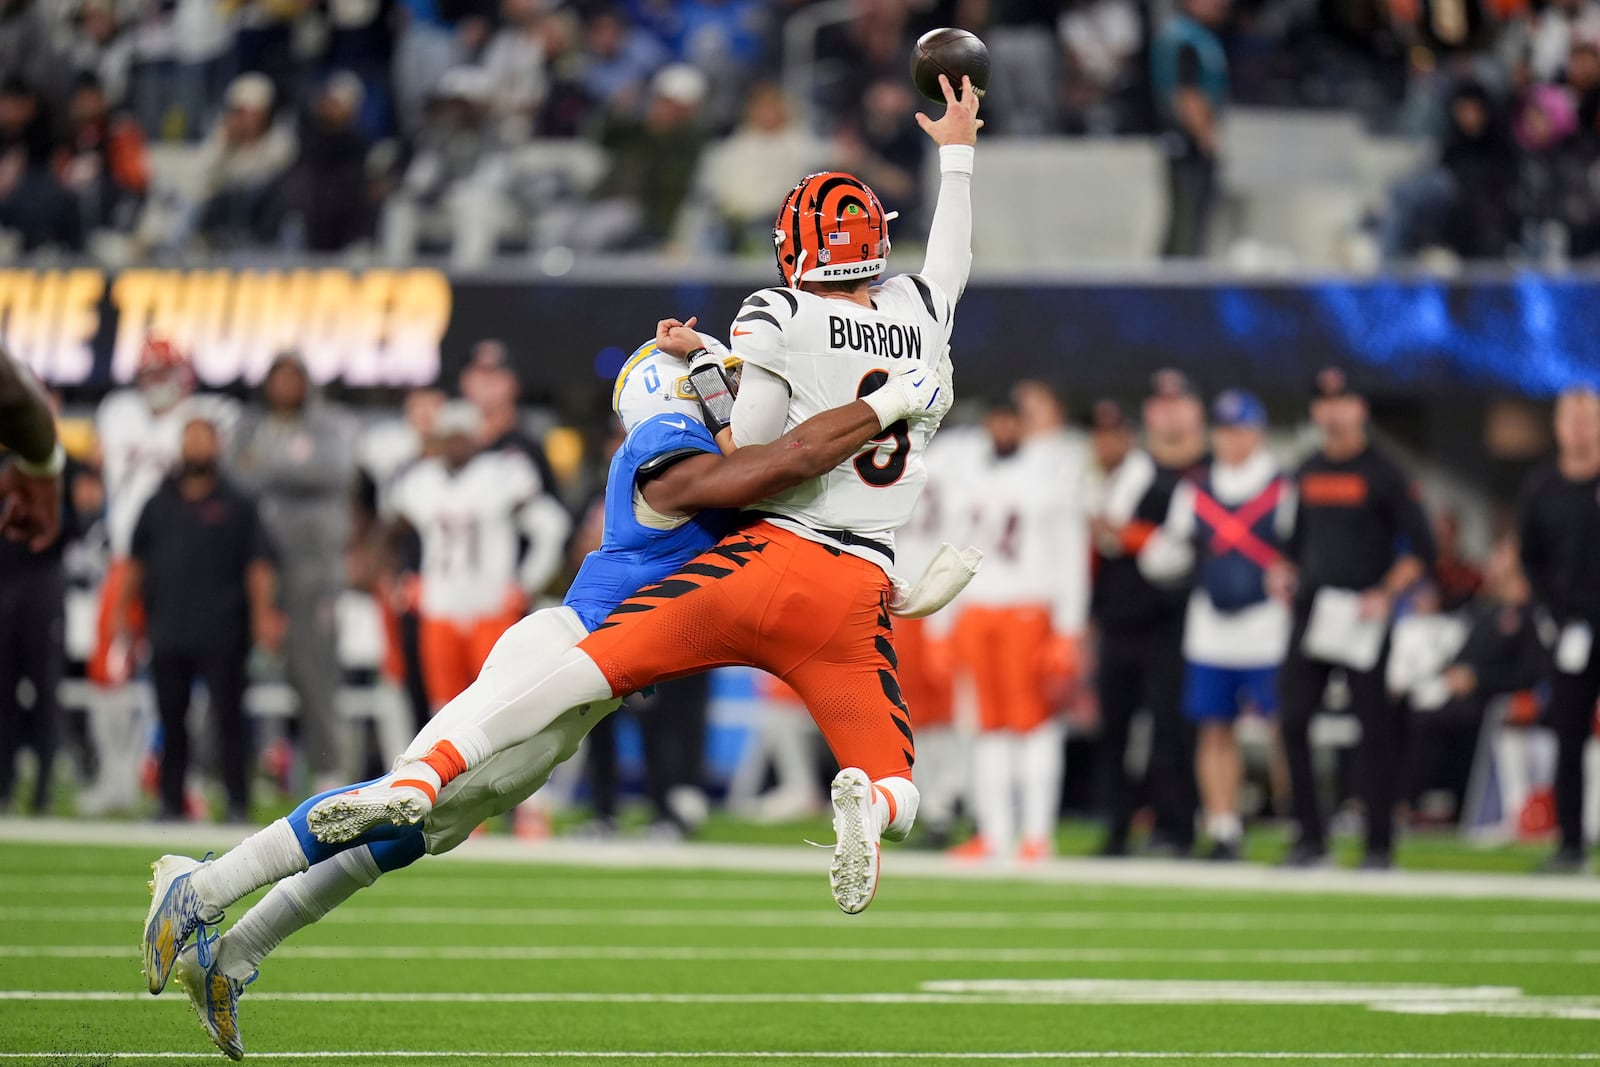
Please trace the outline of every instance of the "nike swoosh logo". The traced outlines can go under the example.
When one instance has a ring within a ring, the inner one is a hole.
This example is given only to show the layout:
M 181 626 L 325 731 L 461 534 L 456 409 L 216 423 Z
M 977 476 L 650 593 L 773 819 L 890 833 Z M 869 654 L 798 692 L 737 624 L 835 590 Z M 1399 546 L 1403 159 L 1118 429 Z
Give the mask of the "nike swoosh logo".
M 749 335 L 753 333 L 753 331 L 747 330 L 743 330 L 735 328 L 732 332 L 732 336 L 736 337 L 741 336 Z
M 687 429 L 687 423 L 682 421 L 673 422 L 669 421 L 664 423 L 665 425 L 682 430 Z

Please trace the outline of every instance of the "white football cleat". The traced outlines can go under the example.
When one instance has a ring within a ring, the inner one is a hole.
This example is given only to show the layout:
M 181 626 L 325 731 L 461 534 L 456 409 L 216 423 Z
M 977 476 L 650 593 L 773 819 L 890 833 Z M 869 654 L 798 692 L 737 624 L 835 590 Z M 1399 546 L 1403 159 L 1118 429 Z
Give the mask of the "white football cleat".
M 419 824 L 431 811 L 434 799 L 425 783 L 412 779 L 397 778 L 393 774 L 369 785 L 329 797 L 313 806 L 306 816 L 308 828 L 319 841 L 330 845 L 349 842 L 378 827 L 386 825 L 405 826 Z
M 257 977 L 253 972 L 244 982 L 233 980 L 218 967 L 216 947 L 220 935 L 201 932 L 195 943 L 188 946 L 180 953 L 174 971 L 177 981 L 185 991 L 205 1031 L 214 1044 L 231 1060 L 241 1060 L 245 1054 L 238 1021 L 238 1001 L 246 986 Z
M 191 884 L 191 875 L 208 862 L 178 855 L 165 855 L 152 865 L 153 878 L 148 884 L 153 894 L 143 933 L 143 970 L 150 994 L 159 994 L 165 987 L 178 955 L 191 936 L 205 923 L 213 923 L 221 919 L 221 913 L 206 915 L 207 910 Z
M 880 871 L 880 837 L 876 814 L 873 807 L 873 785 L 865 772 L 856 768 L 845 768 L 838 773 L 832 784 L 833 824 L 836 837 L 833 862 L 830 868 L 830 886 L 838 907 L 847 914 L 856 914 L 865 910 L 874 899 Z

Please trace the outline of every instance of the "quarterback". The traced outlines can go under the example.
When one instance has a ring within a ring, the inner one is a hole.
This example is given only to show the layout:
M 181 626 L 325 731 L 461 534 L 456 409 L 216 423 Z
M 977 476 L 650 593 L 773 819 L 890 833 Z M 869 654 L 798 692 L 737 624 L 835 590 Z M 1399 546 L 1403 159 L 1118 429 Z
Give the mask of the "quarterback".
M 805 701 L 841 769 L 832 787 L 836 841 L 829 883 L 840 910 L 857 914 L 871 903 L 879 880 L 880 838 L 901 839 L 911 828 L 919 798 L 911 779 L 914 730 L 899 684 L 889 607 L 895 531 L 911 514 L 926 479 L 923 452 L 930 434 L 928 423 L 892 422 L 861 451 L 813 480 L 763 500 L 740 528 L 666 579 L 639 590 L 516 699 L 485 706 L 474 722 L 455 722 L 426 754 L 371 785 L 323 800 L 309 811 L 307 822 L 320 841 L 340 842 L 384 823 L 412 824 L 426 817 L 443 789 L 456 777 L 536 735 L 569 708 L 595 704 L 667 680 L 721 665 L 753 665 L 781 678 Z M 899 368 L 933 365 L 947 353 L 955 303 L 965 287 L 971 259 L 970 181 L 977 130 L 978 96 L 965 78 L 960 98 L 942 77 L 947 107 L 941 119 L 917 118 L 940 148 L 941 184 L 922 272 L 883 279 L 889 248 L 886 213 L 874 191 L 849 173 L 829 172 L 803 178 L 780 207 L 774 237 L 783 286 L 753 293 L 732 324 L 732 344 L 744 367 L 736 400 L 720 382 L 718 362 L 705 351 L 686 354 L 712 431 L 729 430 L 736 447 L 769 442 L 809 417 L 873 393 Z M 972 564 L 957 558 L 933 563 L 954 570 Z

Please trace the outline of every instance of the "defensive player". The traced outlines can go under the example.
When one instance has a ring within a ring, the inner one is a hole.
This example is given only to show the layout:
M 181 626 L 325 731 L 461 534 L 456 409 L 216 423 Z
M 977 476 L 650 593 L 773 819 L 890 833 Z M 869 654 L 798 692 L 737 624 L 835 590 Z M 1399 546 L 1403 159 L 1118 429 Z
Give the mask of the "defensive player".
M 670 573 L 725 533 L 735 516 L 729 509 L 816 476 L 901 417 L 940 418 L 951 390 L 936 374 L 900 373 L 869 399 L 823 413 L 771 445 L 747 449 L 723 460 L 684 381 L 684 365 L 646 345 L 624 367 L 614 392 L 613 409 L 630 434 L 611 463 L 604 544 L 586 559 L 563 607 L 536 613 L 514 625 L 497 643 L 478 679 L 444 709 L 411 744 L 406 756 L 418 758 L 457 720 L 502 703 L 597 624 L 629 593 Z M 237 1020 L 237 999 L 262 959 L 288 935 L 314 921 L 383 873 L 455 847 L 483 820 L 512 808 L 541 785 L 553 766 L 570 756 L 590 727 L 618 705 L 608 701 L 570 709 L 532 739 L 453 781 L 423 825 L 377 834 L 337 847 L 318 844 L 305 825 L 305 815 L 322 793 L 212 864 L 169 855 L 156 864 L 155 897 L 145 932 L 146 972 L 151 992 L 160 992 L 177 956 L 180 976 L 211 1039 L 234 1059 L 243 1054 Z M 245 893 L 285 878 L 225 934 L 183 946 L 202 916 L 210 923 Z
M 889 604 L 894 532 L 911 514 L 925 478 L 923 450 L 930 433 L 924 424 L 894 423 L 860 454 L 809 483 L 763 501 L 751 516 L 756 523 L 729 536 L 668 579 L 640 590 L 526 692 L 442 737 L 431 752 L 372 785 L 322 802 L 307 817 L 319 839 L 338 842 L 384 822 L 413 823 L 425 817 L 442 787 L 494 754 L 536 735 L 566 709 L 611 698 L 718 665 L 753 665 L 780 677 L 805 701 L 841 768 L 833 783 L 835 846 L 829 884 L 840 910 L 854 914 L 871 904 L 878 881 L 880 836 L 903 840 L 914 820 L 918 796 L 910 777 L 914 754 L 913 726 L 898 683 Z M 737 401 L 715 383 L 717 362 L 691 352 L 691 373 L 717 431 L 729 428 L 736 446 L 770 441 L 804 418 L 871 393 L 898 367 L 933 367 L 948 346 L 955 303 L 965 286 L 971 259 L 970 182 L 979 98 L 965 78 L 960 98 L 941 75 L 947 106 L 941 120 L 918 119 L 940 148 L 942 180 L 922 273 L 880 280 L 887 264 L 889 218 L 874 192 L 854 176 L 832 171 L 803 178 L 780 207 L 774 238 L 783 285 L 748 297 L 732 327 L 733 345 L 745 364 Z M 948 553 L 951 577 L 964 565 Z
M 104 399 L 96 415 L 96 431 L 102 459 L 111 560 L 102 588 L 96 648 L 87 669 L 93 687 L 88 702 L 90 732 L 101 761 L 97 782 L 79 804 L 86 815 L 129 807 L 137 797 L 138 767 L 149 749 L 148 726 L 137 714 L 132 692 L 127 683 L 135 667 L 135 652 L 118 639 L 113 625 L 116 607 L 122 600 L 133 530 L 145 504 L 177 462 L 184 427 L 195 415 L 209 419 L 227 438 L 237 421 L 237 405 L 226 397 L 195 395 L 195 375 L 189 359 L 173 342 L 154 336 L 146 339 L 138 357 L 133 387 L 113 391 Z M 130 620 L 137 634 L 143 632 L 142 612 Z

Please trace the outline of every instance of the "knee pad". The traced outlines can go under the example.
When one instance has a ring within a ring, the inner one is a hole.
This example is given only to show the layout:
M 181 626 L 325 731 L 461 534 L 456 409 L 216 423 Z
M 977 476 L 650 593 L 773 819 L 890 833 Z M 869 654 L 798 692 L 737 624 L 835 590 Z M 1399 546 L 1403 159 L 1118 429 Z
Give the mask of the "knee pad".
M 891 841 L 903 841 L 909 834 L 914 824 L 920 800 L 920 793 L 911 780 L 903 777 L 888 777 L 873 782 L 875 793 L 887 800 L 890 816 L 882 828 L 881 837 Z

